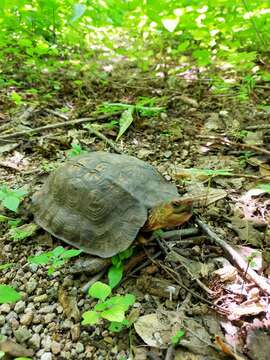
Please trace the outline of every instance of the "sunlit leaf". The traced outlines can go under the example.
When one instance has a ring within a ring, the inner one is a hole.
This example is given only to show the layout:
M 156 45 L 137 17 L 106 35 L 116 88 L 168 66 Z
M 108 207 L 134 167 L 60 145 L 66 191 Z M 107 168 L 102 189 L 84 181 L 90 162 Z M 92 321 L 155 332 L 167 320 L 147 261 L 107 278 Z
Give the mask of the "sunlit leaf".
M 179 22 L 179 17 L 168 17 L 166 18 L 162 18 L 161 21 L 163 25 L 169 32 L 173 32 L 176 28 Z
M 21 297 L 21 295 L 14 289 L 10 286 L 6 285 L 0 285 L 0 303 L 12 303 L 18 301 Z
M 120 129 L 118 135 L 116 139 L 117 142 L 120 138 L 126 131 L 132 123 L 133 121 L 133 113 L 134 109 L 133 108 L 129 108 L 122 113 L 119 124 L 120 125 Z
M 97 324 L 100 318 L 100 314 L 95 311 L 90 311 L 92 310 L 88 311 L 87 311 L 82 314 L 83 319 L 82 324 L 83 325 L 92 325 Z

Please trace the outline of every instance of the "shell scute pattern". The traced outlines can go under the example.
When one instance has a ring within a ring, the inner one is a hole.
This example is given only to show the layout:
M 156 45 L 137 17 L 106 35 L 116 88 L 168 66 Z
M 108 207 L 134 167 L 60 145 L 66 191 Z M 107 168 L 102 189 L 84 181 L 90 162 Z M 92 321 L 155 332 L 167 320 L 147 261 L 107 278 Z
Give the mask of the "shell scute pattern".
M 146 221 L 148 210 L 164 201 L 169 201 L 179 196 L 175 186 L 165 181 L 163 177 L 150 165 L 138 159 L 125 155 L 119 155 L 102 152 L 94 152 L 89 154 L 76 157 L 70 160 L 50 175 L 40 191 L 33 196 L 33 212 L 37 223 L 52 234 L 70 244 L 83 250 L 88 253 L 104 257 L 109 257 L 129 247 Z

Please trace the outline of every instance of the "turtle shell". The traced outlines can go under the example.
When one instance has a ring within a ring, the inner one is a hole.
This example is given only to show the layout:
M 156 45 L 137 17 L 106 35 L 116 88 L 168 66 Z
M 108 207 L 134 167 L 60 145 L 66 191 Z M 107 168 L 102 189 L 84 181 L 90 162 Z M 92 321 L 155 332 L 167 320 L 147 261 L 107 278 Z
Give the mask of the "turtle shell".
M 33 195 L 32 202 L 32 209 L 36 222 L 47 231 L 56 237 L 90 254 L 94 254 L 104 258 L 112 256 L 128 248 L 136 237 L 138 232 L 147 220 L 148 210 L 162 202 L 171 200 L 179 197 L 176 186 L 166 181 L 154 167 L 134 157 L 103 152 L 93 152 L 86 155 L 78 156 L 69 160 L 50 175 L 40 190 Z

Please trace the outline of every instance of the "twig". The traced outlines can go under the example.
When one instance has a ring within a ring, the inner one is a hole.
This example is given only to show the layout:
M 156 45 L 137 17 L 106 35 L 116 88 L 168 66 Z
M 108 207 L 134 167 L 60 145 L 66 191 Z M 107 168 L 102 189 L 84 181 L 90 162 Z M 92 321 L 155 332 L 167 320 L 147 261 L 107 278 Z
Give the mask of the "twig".
M 256 285 L 269 295 L 270 295 L 270 285 L 266 282 L 265 278 L 259 275 L 253 270 L 251 268 L 247 262 L 227 243 L 216 235 L 208 226 L 208 225 L 203 222 L 199 219 L 196 219 L 196 222 L 201 229 L 208 235 L 210 239 L 222 247 L 222 249 L 228 253 L 231 257 L 234 262 L 237 266 L 244 274 L 246 273 Z
M 170 345 L 167 350 L 166 353 L 165 360 L 173 360 L 174 358 L 174 346 L 172 345 Z
M 193 228 L 182 229 L 169 231 L 164 232 L 159 235 L 160 238 L 166 240 L 174 240 L 185 237 L 193 236 L 198 234 L 198 228 L 193 227 Z
M 257 130 L 257 129 L 261 130 L 266 129 L 270 129 L 270 124 L 257 124 L 259 125 L 254 125 L 245 127 L 246 130 Z
M 214 140 L 229 146 L 232 146 L 244 149 L 252 150 L 258 153 L 261 153 L 270 156 L 270 151 L 263 149 L 254 145 L 245 144 L 241 143 L 234 142 L 226 138 L 219 137 L 213 136 L 201 135 L 197 135 L 198 138 Z
M 100 132 L 89 125 L 88 124 L 85 128 L 91 133 L 92 133 L 104 141 L 117 153 L 121 154 L 122 152 L 114 143 L 113 141 L 109 139 L 104 135 Z
M 68 117 L 64 114 L 60 112 L 50 109 L 46 109 L 46 112 L 58 117 L 67 121 L 69 121 L 69 117 Z
M 17 137 L 32 134 L 37 132 L 41 132 L 45 130 L 53 129 L 61 127 L 69 126 L 77 124 L 84 123 L 92 121 L 103 120 L 109 118 L 109 117 L 121 114 L 121 112 L 117 112 L 117 113 L 110 114 L 106 114 L 96 118 L 91 117 L 78 119 L 62 122 L 57 123 L 43 126 L 14 133 L 10 134 L 7 134 L 0 137 L 0 140 Z

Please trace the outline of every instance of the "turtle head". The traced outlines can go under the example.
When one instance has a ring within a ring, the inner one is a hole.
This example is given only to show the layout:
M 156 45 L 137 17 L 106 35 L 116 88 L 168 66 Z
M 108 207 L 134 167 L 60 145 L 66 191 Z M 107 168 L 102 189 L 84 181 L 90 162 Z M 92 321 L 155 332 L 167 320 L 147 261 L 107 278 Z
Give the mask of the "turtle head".
M 192 215 L 192 200 L 189 198 L 185 199 L 178 199 L 168 202 L 159 204 L 150 210 L 149 213 L 148 218 L 145 224 L 143 229 L 146 231 L 152 231 L 157 230 L 163 228 L 168 228 L 177 226 L 181 225 L 190 219 Z

